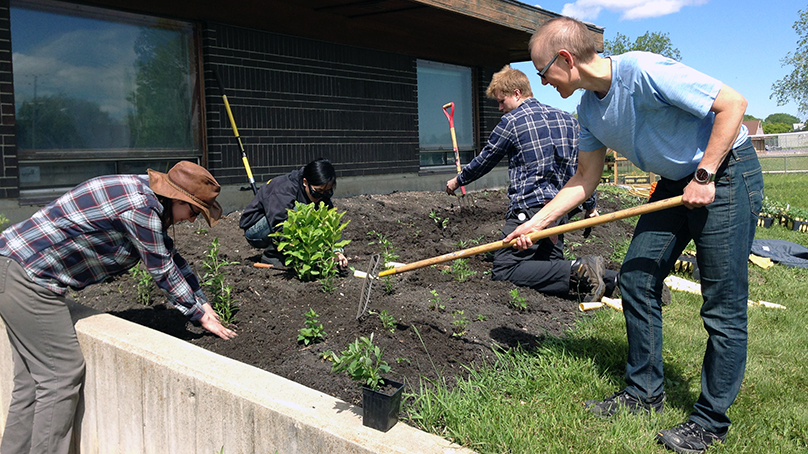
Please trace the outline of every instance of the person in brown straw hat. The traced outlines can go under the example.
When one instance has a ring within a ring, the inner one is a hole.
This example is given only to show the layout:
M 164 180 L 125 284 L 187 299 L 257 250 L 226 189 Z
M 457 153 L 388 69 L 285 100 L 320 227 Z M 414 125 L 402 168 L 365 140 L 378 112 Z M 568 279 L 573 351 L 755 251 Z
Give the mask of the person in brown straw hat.
M 27 219 L 0 232 L 0 315 L 5 323 L 14 359 L 14 387 L 0 452 L 67 453 L 85 367 L 84 359 L 68 309 L 67 289 L 77 290 L 124 273 L 142 261 L 156 283 L 180 311 L 207 330 L 224 339 L 236 337 L 235 332 L 223 326 L 202 291 L 198 280 L 187 263 L 174 249 L 173 240 L 167 235 L 168 227 L 183 221 L 194 221 L 201 213 L 211 227 L 220 219 L 223 210 L 216 200 L 221 187 L 205 168 L 183 160 L 165 173 L 149 170 L 147 175 L 112 175 L 93 178 L 77 186 Z

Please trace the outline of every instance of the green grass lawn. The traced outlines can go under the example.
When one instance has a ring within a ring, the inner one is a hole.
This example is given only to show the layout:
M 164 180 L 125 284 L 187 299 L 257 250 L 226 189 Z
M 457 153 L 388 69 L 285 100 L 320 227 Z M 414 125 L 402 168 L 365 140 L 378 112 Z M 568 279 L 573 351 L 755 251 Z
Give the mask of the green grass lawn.
M 583 317 L 566 338 L 550 338 L 537 350 L 500 352 L 496 363 L 471 367 L 471 377 L 449 391 L 439 383 L 426 383 L 408 399 L 409 422 L 482 453 L 658 453 L 669 452 L 655 442 L 655 432 L 679 424 L 687 418 L 700 391 L 700 372 L 706 337 L 699 314 L 701 296 L 673 292 L 673 302 L 664 308 L 664 363 L 668 398 L 663 415 L 645 416 L 621 416 L 605 420 L 590 415 L 581 404 L 586 400 L 602 398 L 622 388 L 627 346 L 622 313 L 608 309 L 597 310 L 591 317 Z M 750 299 L 774 302 L 787 306 L 786 310 L 750 307 L 748 360 L 745 378 L 739 396 L 728 412 L 733 422 L 726 443 L 708 451 L 720 453 L 808 453 L 808 270 L 787 268 L 781 265 L 765 270 L 750 264 Z M 765 175 L 766 195 L 776 200 L 798 205 L 808 200 L 808 179 L 807 175 Z M 808 233 L 793 232 L 776 225 L 770 229 L 759 228 L 755 237 L 783 239 L 808 247 Z

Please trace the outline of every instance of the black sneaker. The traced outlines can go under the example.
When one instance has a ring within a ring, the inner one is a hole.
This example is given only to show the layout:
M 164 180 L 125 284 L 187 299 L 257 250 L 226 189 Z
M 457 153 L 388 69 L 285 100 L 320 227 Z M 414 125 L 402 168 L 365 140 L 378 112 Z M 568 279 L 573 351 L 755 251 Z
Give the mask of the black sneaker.
M 644 402 L 634 397 L 624 390 L 622 390 L 601 401 L 593 400 L 589 400 L 584 403 L 588 411 L 600 417 L 610 417 L 614 415 L 619 411 L 623 409 L 632 414 L 651 414 L 652 410 L 657 413 L 662 413 L 664 403 L 666 396 L 664 392 L 655 398 L 650 402 Z
M 668 430 L 658 431 L 657 438 L 658 442 L 664 445 L 665 447 L 678 453 L 702 453 L 713 444 L 717 442 L 724 442 L 727 433 L 717 434 L 709 431 L 703 428 L 695 422 L 689 420 Z
M 600 301 L 604 295 L 605 289 L 604 277 L 605 271 L 604 261 L 602 257 L 587 256 L 577 259 L 572 263 L 570 283 L 570 288 L 580 296 L 583 302 Z

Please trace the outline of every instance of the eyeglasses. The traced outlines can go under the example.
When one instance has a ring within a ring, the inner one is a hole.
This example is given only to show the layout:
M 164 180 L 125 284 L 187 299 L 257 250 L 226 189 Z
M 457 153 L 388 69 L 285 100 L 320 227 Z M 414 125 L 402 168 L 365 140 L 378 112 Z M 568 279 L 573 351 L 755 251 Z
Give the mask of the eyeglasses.
M 188 205 L 190 209 L 192 219 L 193 218 L 198 217 L 201 213 L 200 211 L 196 211 L 195 207 L 191 204 L 186 202 Z
M 556 54 L 547 64 L 544 68 L 537 73 L 540 77 L 540 78 L 544 79 L 546 73 L 556 60 L 558 58 L 559 54 L 557 52 Z
M 326 197 L 331 197 L 334 192 L 334 186 L 327 190 L 328 191 L 323 191 L 317 190 L 311 186 L 311 184 L 307 181 L 308 188 L 310 193 L 312 197 L 318 199 L 322 199 Z

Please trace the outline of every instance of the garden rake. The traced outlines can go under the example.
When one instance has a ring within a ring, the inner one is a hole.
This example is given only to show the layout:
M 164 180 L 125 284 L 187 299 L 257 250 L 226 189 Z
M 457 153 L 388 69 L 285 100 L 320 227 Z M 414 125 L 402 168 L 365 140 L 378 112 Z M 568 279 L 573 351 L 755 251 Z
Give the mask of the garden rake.
M 448 120 L 449 124 L 455 160 L 456 169 L 458 176 L 462 170 L 460 162 L 459 151 L 457 143 L 456 132 L 453 119 L 455 106 L 454 102 L 449 102 L 442 107 L 444 113 Z M 462 194 L 459 199 L 459 204 L 462 211 L 463 210 L 466 193 L 465 185 L 460 187 Z
M 365 277 L 366 281 L 363 290 L 357 320 L 366 312 L 369 303 L 372 281 L 391 275 L 422 268 L 429 266 L 475 255 L 494 251 L 516 245 L 516 239 L 506 242 L 501 240 L 457 251 L 407 264 L 389 268 L 375 274 L 375 269 L 379 266 L 378 258 L 375 262 L 371 261 L 372 266 Z M 591 218 L 581 220 L 558 226 L 552 227 L 528 234 L 531 241 L 535 243 L 539 240 L 581 229 L 585 229 L 623 219 L 650 213 L 682 205 L 682 196 L 674 197 L 629 208 Z

